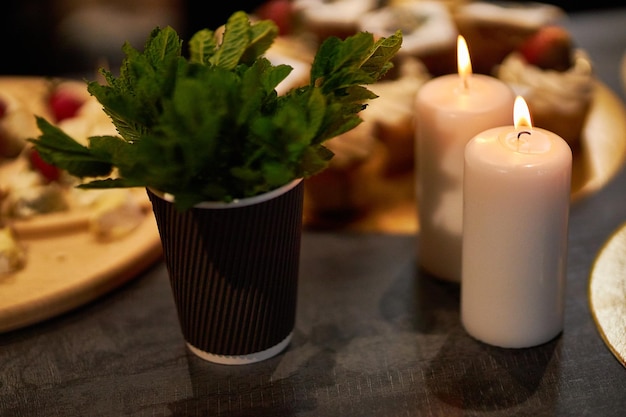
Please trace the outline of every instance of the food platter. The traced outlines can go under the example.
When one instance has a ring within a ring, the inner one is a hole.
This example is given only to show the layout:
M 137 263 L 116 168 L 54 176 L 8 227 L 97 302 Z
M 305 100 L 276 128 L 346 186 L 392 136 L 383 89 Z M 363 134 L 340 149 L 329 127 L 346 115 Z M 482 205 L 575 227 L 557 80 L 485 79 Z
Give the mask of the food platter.
M 618 96 L 600 81 L 596 81 L 594 97 L 581 136 L 580 148 L 573 150 L 573 163 L 571 197 L 573 203 L 592 194 L 600 189 L 615 176 L 626 160 L 626 109 Z M 417 217 L 418 209 L 415 199 L 415 172 L 411 171 L 394 176 L 382 177 L 367 185 L 375 190 L 370 193 L 377 197 L 374 203 L 365 210 L 349 218 L 343 217 L 339 219 L 317 217 L 309 210 L 306 215 L 305 224 L 311 229 L 326 229 L 330 228 L 361 232 L 375 232 L 409 234 L 415 234 L 420 230 Z
M 626 329 L 624 321 L 626 316 L 626 224 L 623 224 L 604 244 L 593 265 L 589 283 L 589 301 L 592 315 L 602 338 L 608 347 L 621 364 L 626 366 Z
M 132 220 L 133 229 L 120 234 L 104 236 L 94 232 L 94 218 L 96 209 L 89 205 L 72 205 L 66 210 L 23 217 L 12 217 L 2 210 L 2 224 L 11 226 L 19 245 L 23 250 L 25 260 L 23 268 L 0 275 L 0 333 L 20 328 L 64 313 L 94 300 L 137 276 L 161 257 L 162 250 L 158 231 L 146 192 L 142 189 L 124 190 L 134 208 Z M 59 80 L 43 77 L 8 76 L 0 78 L 0 91 L 2 98 L 19 110 L 12 113 L 6 113 L 18 132 L 26 137 L 34 136 L 34 114 L 49 118 L 52 114 L 43 99 L 51 85 Z M 0 192 L 4 197 L 9 183 L 21 175 L 25 157 L 0 159 Z M 70 81 L 66 86 L 86 91 L 83 83 Z M 5 129 L 0 134 L 7 134 Z

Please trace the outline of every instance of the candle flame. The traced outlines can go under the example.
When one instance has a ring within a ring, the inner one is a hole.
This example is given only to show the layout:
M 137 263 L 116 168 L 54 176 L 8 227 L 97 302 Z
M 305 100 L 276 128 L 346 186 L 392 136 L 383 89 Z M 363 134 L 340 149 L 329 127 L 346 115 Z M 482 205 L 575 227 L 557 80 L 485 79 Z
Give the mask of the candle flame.
M 468 79 L 472 73 L 472 67 L 467 44 L 465 38 L 460 34 L 457 39 L 457 59 L 458 71 L 461 78 L 466 89 L 468 86 Z
M 523 126 L 532 127 L 530 112 L 527 104 L 525 100 L 520 96 L 516 96 L 514 104 L 514 125 L 516 129 L 517 129 Z

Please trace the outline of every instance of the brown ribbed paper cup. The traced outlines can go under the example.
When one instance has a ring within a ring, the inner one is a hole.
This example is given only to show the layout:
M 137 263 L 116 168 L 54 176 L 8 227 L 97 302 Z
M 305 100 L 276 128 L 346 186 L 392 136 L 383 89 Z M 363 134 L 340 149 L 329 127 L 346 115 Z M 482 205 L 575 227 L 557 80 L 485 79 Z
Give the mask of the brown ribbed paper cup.
M 229 203 L 201 203 L 186 211 L 179 211 L 163 194 L 147 189 L 158 227 L 182 333 L 191 351 L 206 360 L 224 364 L 243 364 L 257 362 L 274 356 L 286 348 L 290 341 L 295 322 L 304 194 L 303 181 L 297 180 L 269 193 Z

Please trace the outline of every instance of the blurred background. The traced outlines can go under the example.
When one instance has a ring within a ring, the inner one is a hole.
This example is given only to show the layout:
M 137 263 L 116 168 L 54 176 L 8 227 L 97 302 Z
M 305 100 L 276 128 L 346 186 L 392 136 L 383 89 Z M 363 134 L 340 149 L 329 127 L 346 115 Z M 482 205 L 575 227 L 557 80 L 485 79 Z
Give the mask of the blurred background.
M 116 66 L 122 57 L 121 46 L 126 40 L 138 49 L 142 48 L 149 31 L 156 26 L 172 26 L 187 41 L 190 35 L 201 28 L 217 28 L 235 10 L 254 11 L 264 1 L 244 0 L 229 0 L 221 5 L 218 12 L 214 2 L 198 0 L 25 0 L 3 2 L 3 9 L 0 15 L 0 30 L 3 46 L 0 61 L 0 75 L 84 75 L 104 65 Z M 606 8 L 616 4 L 613 0 L 601 0 L 585 3 L 562 0 L 543 2 L 557 5 L 570 13 L 591 8 Z
M 16 1 L 3 2 L 0 14 L 0 32 L 3 46 L 0 58 L 0 75 L 64 75 L 83 74 L 108 62 L 113 67 L 122 56 L 121 47 L 126 40 L 138 49 L 142 48 L 149 33 L 155 26 L 172 26 L 185 41 L 189 35 L 202 28 L 215 28 L 222 24 L 232 12 L 237 10 L 254 11 L 262 0 L 230 0 L 217 11 L 214 2 L 195 0 L 24 0 Z

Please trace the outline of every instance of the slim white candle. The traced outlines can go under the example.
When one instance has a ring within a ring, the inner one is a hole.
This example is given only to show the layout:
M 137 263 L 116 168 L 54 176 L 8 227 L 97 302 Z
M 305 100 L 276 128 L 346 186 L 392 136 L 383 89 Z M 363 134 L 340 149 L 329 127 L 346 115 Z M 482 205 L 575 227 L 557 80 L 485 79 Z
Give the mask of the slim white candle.
M 418 257 L 421 267 L 428 272 L 440 278 L 456 282 L 460 281 L 461 272 L 463 158 L 464 148 L 470 138 L 488 128 L 509 124 L 515 94 L 507 85 L 493 77 L 472 73 L 469 52 L 463 38 L 459 35 L 458 50 L 459 73 L 446 75 L 428 81 L 418 91 L 416 102 L 416 173 L 419 227 L 419 250 Z
M 465 152 L 462 273 L 461 296 L 461 320 L 467 332 L 476 339 L 495 346 L 514 348 L 529 347 L 547 342 L 559 334 L 563 327 L 572 154 L 570 148 L 562 138 L 544 129 L 532 128 L 526 104 L 521 97 L 516 101 L 515 114 L 516 125 L 489 129 L 475 136 L 467 144 Z

